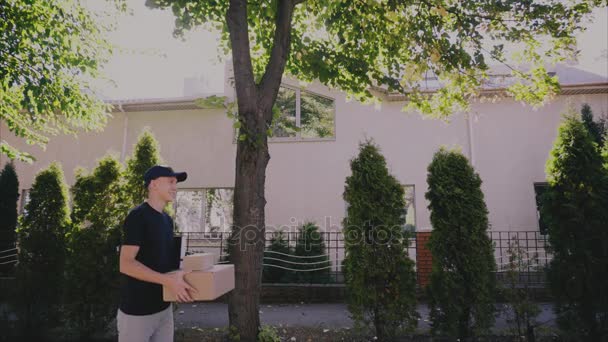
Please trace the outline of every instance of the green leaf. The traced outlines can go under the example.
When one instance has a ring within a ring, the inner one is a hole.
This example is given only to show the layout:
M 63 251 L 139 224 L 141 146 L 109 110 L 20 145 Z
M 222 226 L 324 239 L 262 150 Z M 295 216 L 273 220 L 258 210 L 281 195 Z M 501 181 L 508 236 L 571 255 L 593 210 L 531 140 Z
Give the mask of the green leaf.
M 7 122 L 8 129 L 29 144 L 45 145 L 50 134 L 72 133 L 78 130 L 87 130 L 100 129 L 107 121 L 109 108 L 99 99 L 90 94 L 90 81 L 96 77 L 101 66 L 108 60 L 111 48 L 106 38 L 107 28 L 77 0 L 46 1 L 12 0 L 7 6 L 3 1 L 0 25 L 0 65 L 2 65 L 2 83 L 0 87 L 0 119 Z M 1 152 L 8 155 L 12 158 L 31 159 L 30 155 L 22 153 L 15 149 L 2 148 Z M 79 70 L 79 75 L 75 77 L 75 70 Z M 112 0 L 120 3 L 124 0 Z
M 219 96 L 213 95 L 208 97 L 195 100 L 195 104 L 199 107 L 203 109 L 215 109 L 226 108 L 225 102 L 227 97 L 223 96 Z

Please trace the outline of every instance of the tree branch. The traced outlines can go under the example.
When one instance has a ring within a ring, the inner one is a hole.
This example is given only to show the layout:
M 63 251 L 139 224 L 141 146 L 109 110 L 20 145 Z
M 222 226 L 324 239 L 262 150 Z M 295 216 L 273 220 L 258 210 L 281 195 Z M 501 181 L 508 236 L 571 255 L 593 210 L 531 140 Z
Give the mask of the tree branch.
M 229 31 L 232 50 L 234 76 L 235 78 L 235 86 L 238 100 L 238 109 L 239 113 L 250 113 L 256 110 L 256 106 L 257 90 L 255 84 L 250 52 L 250 43 L 248 33 L 247 8 L 247 0 L 231 0 L 226 16 Z
M 479 19 L 490 20 L 490 21 L 494 20 L 499 22 L 506 27 L 506 22 L 512 22 L 516 23 L 520 20 L 513 19 L 503 18 L 499 16 L 495 17 L 475 12 L 473 13 L 464 13 L 464 11 L 459 11 L 454 7 L 447 7 L 449 8 L 444 8 L 447 12 L 456 15 L 458 18 L 459 22 L 463 23 L 461 16 L 462 15 L 469 17 L 473 17 Z M 420 4 L 425 4 L 428 9 L 431 9 L 437 7 L 428 0 L 421 0 Z
M 260 108 L 265 116 L 265 120 L 268 121 L 272 118 L 272 113 L 271 109 L 277 95 L 286 63 L 290 48 L 291 32 L 291 23 L 295 6 L 295 1 L 291 0 L 279 0 L 276 17 L 276 25 L 273 44 L 269 61 L 259 85 L 259 100 Z

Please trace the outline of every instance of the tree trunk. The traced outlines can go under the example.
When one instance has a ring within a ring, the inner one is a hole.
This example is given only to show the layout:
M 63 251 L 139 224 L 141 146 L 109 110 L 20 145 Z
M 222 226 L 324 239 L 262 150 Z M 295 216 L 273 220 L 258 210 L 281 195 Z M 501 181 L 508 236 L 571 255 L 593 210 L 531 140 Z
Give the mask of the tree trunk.
M 247 0 L 231 0 L 226 16 L 231 41 L 238 112 L 238 119 L 240 123 L 239 136 L 243 135 L 245 139 L 239 139 L 237 144 L 233 223 L 229 247 L 230 258 L 235 266 L 235 288 L 229 298 L 229 318 L 231 328 L 235 328 L 241 342 L 256 341 L 260 324 L 259 315 L 259 299 L 261 291 L 261 280 L 263 253 L 265 245 L 265 181 L 266 169 L 270 156 L 268 152 L 267 130 L 272 122 L 272 108 L 277 96 L 289 51 L 292 15 L 297 1 L 291 0 L 279 0 L 277 4 L 274 39 L 269 61 L 259 84 L 255 84 L 250 51 L 247 16 Z
M 528 342 L 535 342 L 535 335 L 534 326 L 531 324 L 530 323 L 529 319 L 527 323 L 526 335 L 527 339 L 525 340 Z
M 259 300 L 261 289 L 261 281 L 262 263 L 265 240 L 265 203 L 264 190 L 266 167 L 269 160 L 268 148 L 266 143 L 261 146 L 248 145 L 248 141 L 241 141 L 237 147 L 237 161 L 234 200 L 234 225 L 230 248 L 230 257 L 235 266 L 235 289 L 230 297 L 229 306 L 230 325 L 236 328 L 240 336 L 240 341 L 256 341 L 260 324 L 259 317 Z
M 470 316 L 470 308 L 466 307 L 461 314 L 459 321 L 459 332 L 458 334 L 460 339 L 465 340 L 466 340 L 473 335 L 471 335 Z M 466 297 L 469 298 L 471 297 Z
M 380 304 L 376 303 L 373 310 L 374 319 L 374 323 L 376 334 L 377 340 L 381 342 L 385 342 L 390 341 L 389 337 L 389 333 L 387 332 L 387 328 L 383 313 L 383 309 Z

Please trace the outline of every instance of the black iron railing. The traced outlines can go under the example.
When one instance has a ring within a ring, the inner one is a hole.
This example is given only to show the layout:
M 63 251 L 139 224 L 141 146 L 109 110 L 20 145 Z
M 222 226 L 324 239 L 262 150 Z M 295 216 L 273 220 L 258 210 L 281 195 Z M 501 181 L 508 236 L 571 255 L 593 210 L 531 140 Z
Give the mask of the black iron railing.
M 17 262 L 17 258 L 18 252 L 15 243 L 15 234 L 10 232 L 0 232 L 0 277 L 10 277 L 14 275 L 15 266 Z
M 503 282 L 509 282 L 513 280 L 507 278 L 508 275 L 517 277 L 517 283 L 535 287 L 543 287 L 546 282 L 546 270 L 552 258 L 552 255 L 549 248 L 548 237 L 537 231 L 493 231 L 489 233 L 493 242 L 497 268 L 497 280 Z
M 504 280 L 508 270 L 514 268 L 522 282 L 536 286 L 545 286 L 545 269 L 551 259 L 546 235 L 542 235 L 537 231 L 491 231 L 489 234 L 493 242 L 497 268 L 497 276 L 498 280 Z M 318 257 L 328 257 L 329 265 L 323 264 L 317 259 L 303 258 L 293 254 L 283 255 L 276 253 L 268 252 L 272 238 L 277 236 L 278 232 L 266 232 L 266 250 L 264 264 L 268 267 L 282 268 L 302 273 L 307 272 L 306 268 L 301 265 L 307 262 L 317 265 L 326 265 L 329 275 L 323 283 L 343 283 L 342 264 L 345 254 L 344 236 L 342 232 L 320 232 L 325 246 L 325 253 Z M 208 252 L 215 253 L 220 256 L 220 262 L 228 262 L 228 252 L 227 245 L 229 234 L 225 232 L 201 233 L 188 232 L 183 234 L 186 254 L 201 252 Z M 294 252 L 300 237 L 300 232 L 281 232 L 285 244 Z M 414 233 L 409 240 L 407 255 L 416 262 L 416 234 Z M 510 260 L 510 248 L 512 252 L 517 245 L 525 256 L 514 265 Z M 310 281 L 306 281 L 307 276 L 298 276 L 298 282 L 306 283 L 314 282 L 314 278 L 310 277 Z M 277 263 L 276 259 L 284 260 L 283 264 Z

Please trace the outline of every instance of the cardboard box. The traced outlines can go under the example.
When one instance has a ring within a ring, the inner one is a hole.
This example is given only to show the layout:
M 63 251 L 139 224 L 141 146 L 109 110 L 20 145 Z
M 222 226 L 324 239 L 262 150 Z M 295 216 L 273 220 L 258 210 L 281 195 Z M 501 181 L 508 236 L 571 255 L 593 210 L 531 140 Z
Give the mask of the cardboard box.
M 215 265 L 210 269 L 203 271 L 193 271 L 184 277 L 187 282 L 199 292 L 192 294 L 194 301 L 206 301 L 213 300 L 234 289 L 235 280 L 234 275 L 234 265 L 230 264 L 223 264 L 221 265 Z M 176 301 L 175 295 L 165 287 L 163 287 L 163 297 L 164 301 L 171 302 Z
M 181 269 L 188 271 L 199 271 L 211 269 L 216 262 L 216 255 L 212 253 L 197 253 L 199 254 L 185 255 L 182 261 Z

